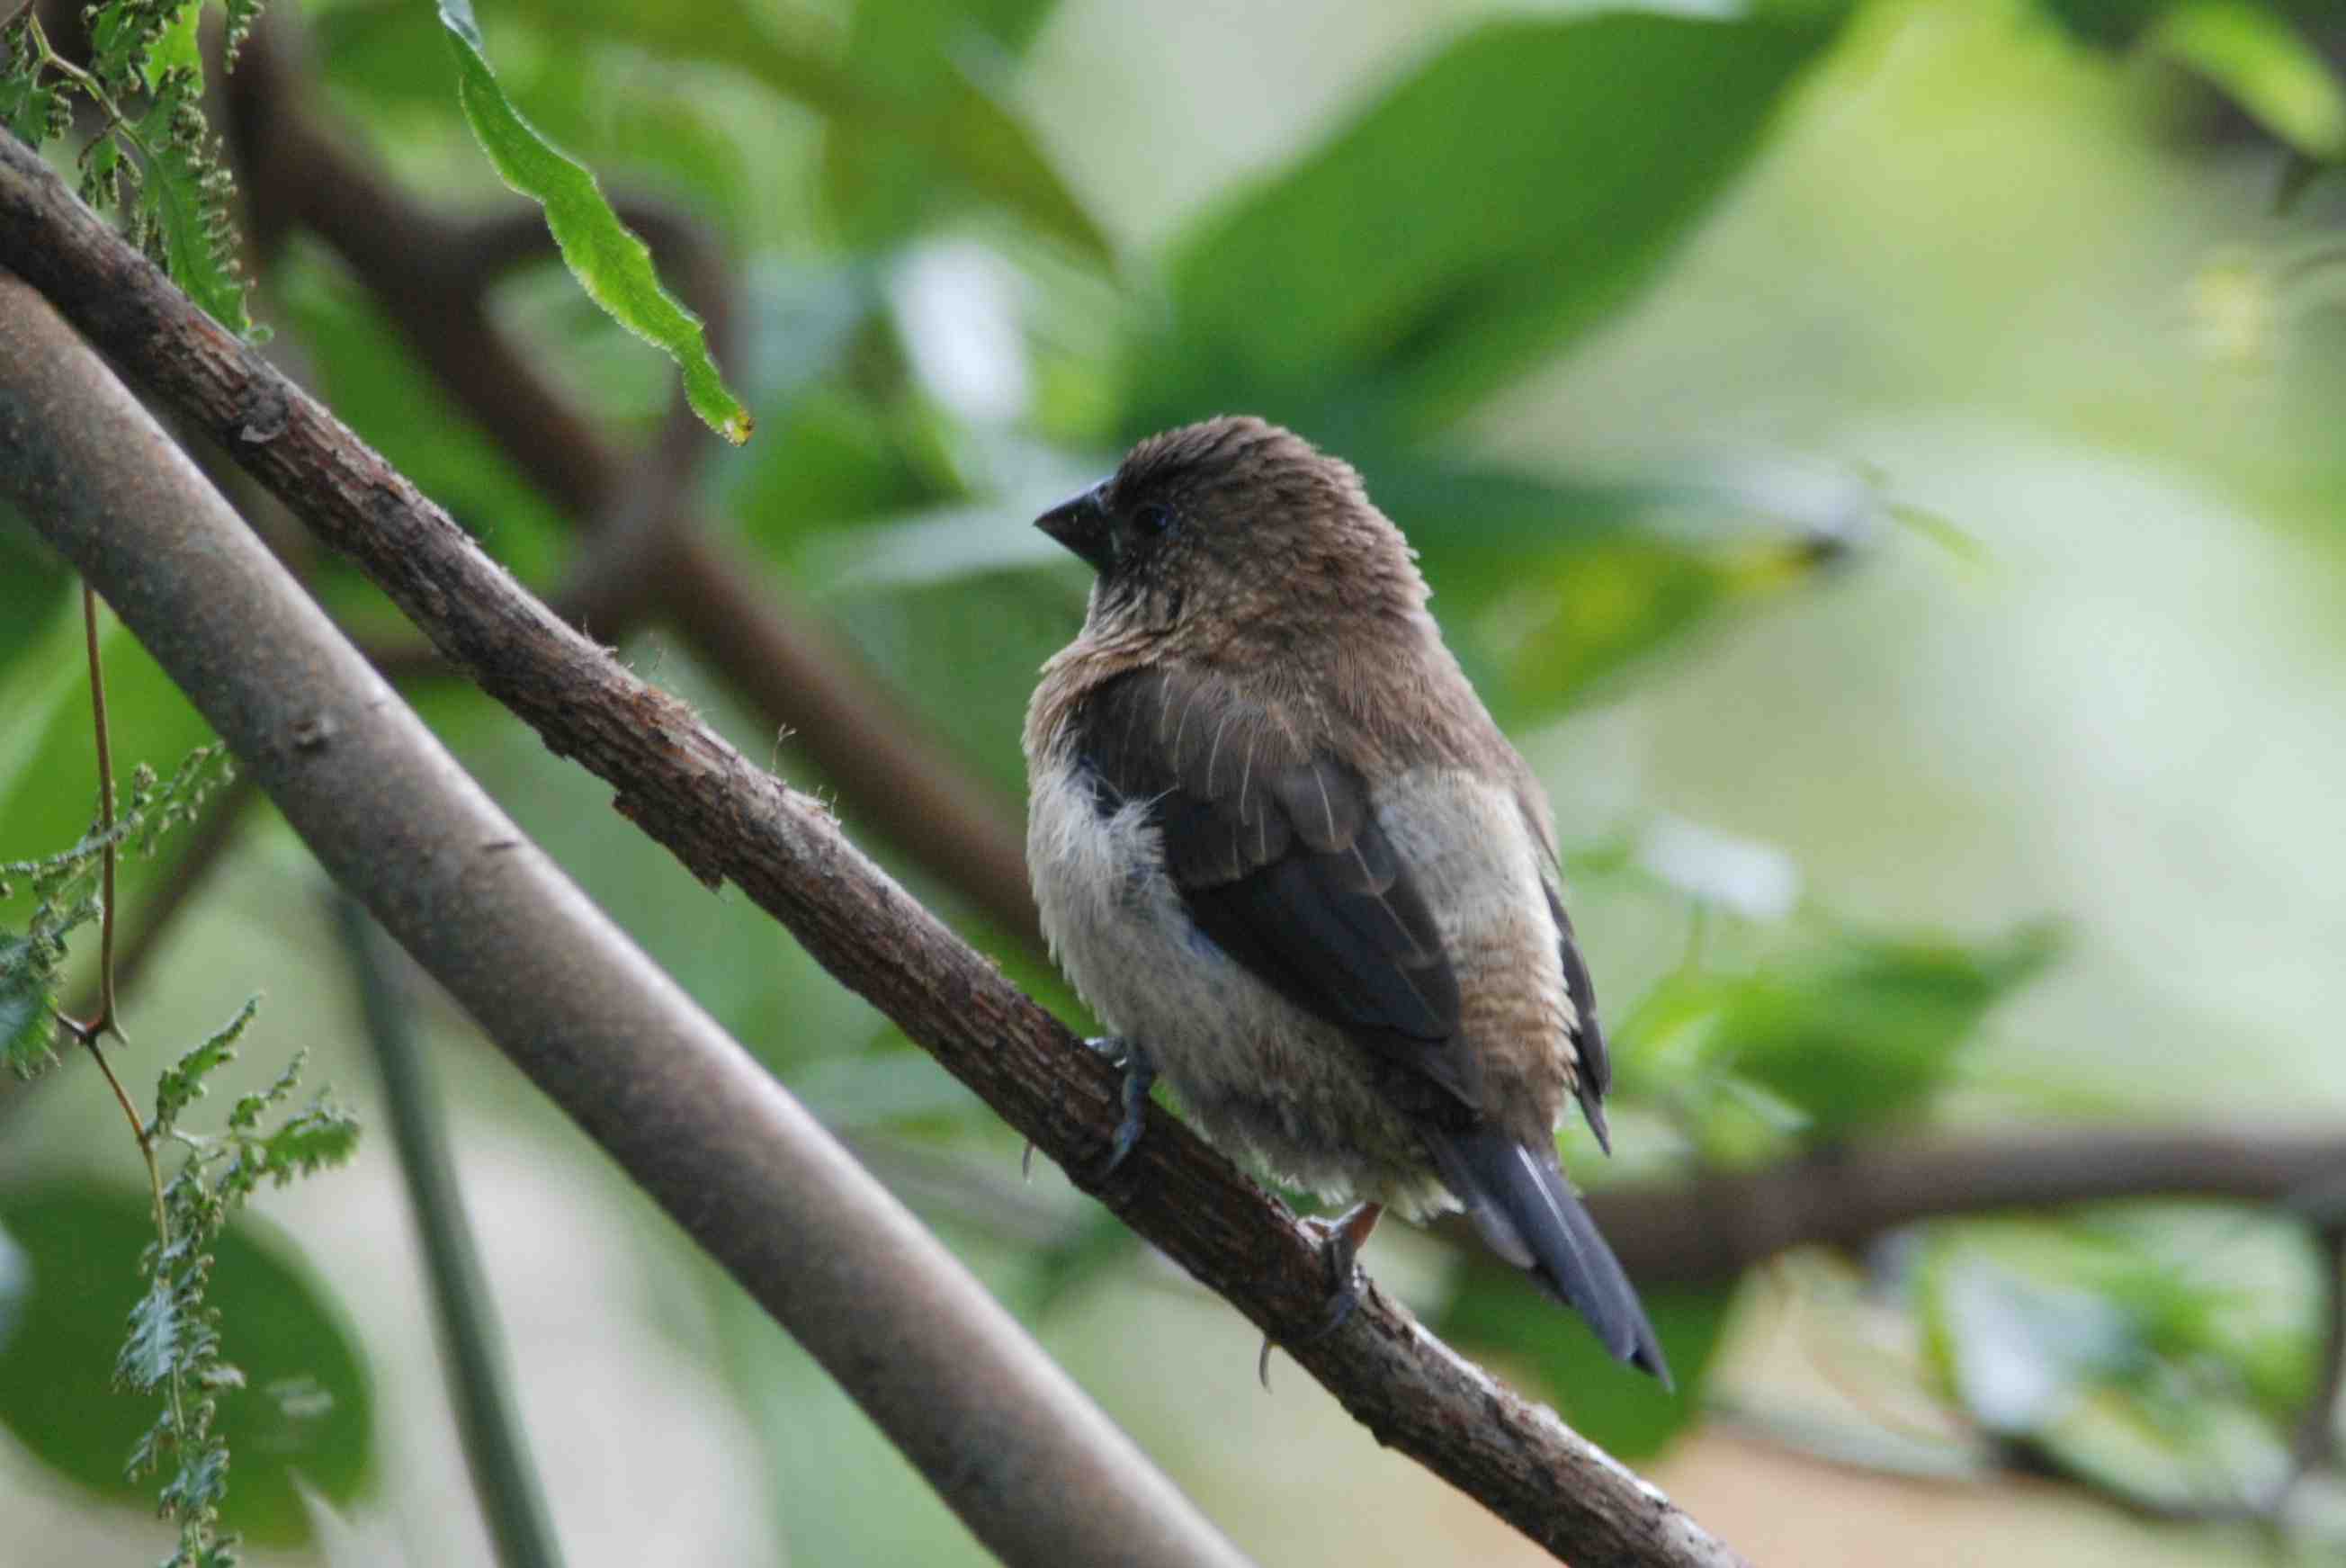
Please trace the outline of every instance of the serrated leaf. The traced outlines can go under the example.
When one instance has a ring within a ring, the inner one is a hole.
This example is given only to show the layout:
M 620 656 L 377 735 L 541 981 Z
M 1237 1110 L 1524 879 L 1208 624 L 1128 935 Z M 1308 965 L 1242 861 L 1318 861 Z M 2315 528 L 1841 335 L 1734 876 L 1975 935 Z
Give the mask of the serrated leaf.
M 28 936 L 0 936 L 0 1061 L 19 1076 L 28 1076 L 55 1062 L 54 991 L 35 961 L 35 944 Z
M 190 1314 L 188 1295 L 167 1275 L 158 1275 L 130 1311 L 128 1333 L 114 1362 L 116 1381 L 139 1393 L 153 1391 L 195 1354 L 198 1341 L 210 1336 L 199 1313 Z
M 1760 12 L 1721 21 L 1634 13 L 1492 21 L 1466 33 L 1298 163 L 1197 229 L 1179 246 L 1169 268 L 1174 319 L 1168 341 L 1152 345 L 1133 424 L 1155 428 L 1239 405 L 1335 437 L 1356 430 L 1419 433 L 1492 393 L 1604 317 L 1648 276 L 1760 142 L 1781 98 L 1837 35 L 1839 6 L 1818 15 Z
M 591 171 L 548 143 L 507 100 L 489 65 L 470 0 L 441 0 L 438 12 L 458 69 L 458 100 L 479 143 L 507 186 L 540 203 L 563 258 L 591 299 L 622 326 L 668 354 L 682 373 L 688 402 L 705 423 L 736 445 L 749 439 L 753 423 L 748 411 L 731 393 L 709 352 L 701 321 L 661 285 L 646 245 L 617 219 Z
M 356 1150 L 362 1129 L 355 1116 L 344 1108 L 321 1100 L 286 1121 L 261 1140 L 260 1172 L 280 1186 L 295 1177 L 347 1161 Z
M 161 238 L 167 270 L 176 284 L 226 329 L 246 338 L 253 331 L 247 310 L 247 287 L 240 268 L 226 209 L 231 188 L 219 142 L 205 127 L 200 107 L 205 85 L 197 34 L 202 7 L 199 0 L 188 0 L 157 36 L 142 65 L 151 101 L 137 129 L 152 159 L 141 171 L 138 205 Z
M 158 1077 L 156 1115 L 150 1125 L 150 1136 L 168 1133 L 181 1114 L 206 1092 L 206 1080 L 211 1073 L 235 1058 L 234 1047 L 257 1013 L 259 998 L 249 998 L 233 1017 L 184 1054 Z

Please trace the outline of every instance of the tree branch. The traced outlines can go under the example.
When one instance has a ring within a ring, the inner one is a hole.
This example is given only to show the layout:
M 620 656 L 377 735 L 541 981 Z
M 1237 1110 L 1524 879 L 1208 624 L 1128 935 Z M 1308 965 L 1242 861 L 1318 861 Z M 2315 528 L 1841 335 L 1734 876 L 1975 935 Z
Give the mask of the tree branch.
M 556 753 L 576 758 L 617 788 L 617 806 L 712 885 L 729 877 L 784 923 L 831 972 L 870 999 L 1112 1209 L 1282 1344 L 1382 1441 L 1409 1452 L 1579 1568 L 1733 1563 L 1731 1552 L 1610 1457 L 1444 1347 L 1372 1283 L 1341 1328 L 1321 1333 L 1327 1287 L 1321 1253 L 1284 1208 L 1164 1113 L 1152 1109 L 1141 1145 L 1105 1186 L 1095 1179 L 1117 1118 L 1117 1074 L 854 849 L 821 806 L 761 772 L 672 697 L 635 677 L 518 587 L 451 520 L 309 397 L 196 310 L 16 144 L 0 137 L 0 263 L 17 268 L 149 392 L 193 421 L 389 594 L 446 656 L 536 728 Z M 761 1254 L 771 1241 L 738 1235 L 742 1216 L 718 1206 L 682 1216 L 711 1249 Z M 641 1142 L 610 1106 L 574 1103 L 573 1114 L 601 1136 Z M 399 872 L 362 860 L 336 871 L 389 899 Z M 678 1152 L 638 1150 L 649 1172 L 673 1176 Z M 412 950 L 433 938 L 385 917 Z M 379 783 L 358 780 L 356 792 L 388 811 Z M 479 952 L 445 957 L 458 971 L 493 962 Z M 640 1094 L 640 1085 L 614 1065 L 614 1092 Z M 237 673 L 215 663 L 192 671 L 207 682 Z M 282 748 L 285 731 L 264 728 L 252 741 Z M 737 1142 L 743 1162 L 772 1156 Z M 575 901 L 566 883 L 543 896 Z
M 602 537 L 560 599 L 565 616 L 607 641 L 651 613 L 671 624 L 695 656 L 718 670 L 838 785 L 844 809 L 970 899 L 1000 928 L 1039 948 L 1039 922 L 1025 873 L 1023 846 L 1010 816 L 804 604 L 792 602 L 760 564 L 719 543 L 680 482 L 633 487 L 630 464 L 507 341 L 489 317 L 485 290 L 497 272 L 546 248 L 544 221 L 527 210 L 465 222 L 422 206 L 336 138 L 311 107 L 296 32 L 273 15 L 261 24 L 228 85 L 231 123 L 259 230 L 276 239 L 295 224 L 310 228 L 340 254 L 406 334 L 423 363 L 542 490 L 577 516 L 607 524 L 633 502 L 648 510 Z M 688 223 L 631 207 L 670 268 L 681 260 L 684 291 L 720 335 L 730 314 L 724 270 Z
M 1929 1219 L 2010 1209 L 2048 1208 L 2091 1202 L 2168 1196 L 2291 1205 L 2346 1173 L 2346 1135 L 2239 1127 L 2188 1131 L 2056 1128 L 2010 1137 L 1884 1141 L 1730 1175 L 1606 1189 L 1589 1195 L 1590 1208 L 1632 1277 L 1646 1284 L 1723 1282 L 1797 1245 L 1854 1247 L 1888 1231 Z
M 995 1553 L 1017 1565 L 1079 1561 L 1239 1564 L 1242 1560 L 1050 1360 L 974 1279 L 517 830 L 363 661 L 165 434 L 36 291 L 0 272 L 0 491 L 82 572 L 220 733 L 325 865 L 482 1023 L 493 1039 L 829 1369 Z M 413 494 L 301 394 L 276 381 L 242 386 L 231 439 L 259 451 L 313 451 L 319 438 L 343 443 L 338 493 L 386 511 Z M 105 275 L 193 311 L 9 137 L 0 138 L 0 209 L 22 218 L 22 195 L 78 215 L 108 246 Z M 248 374 L 257 362 L 212 328 L 217 369 Z M 648 692 L 638 713 L 659 734 L 679 707 Z M 579 666 L 609 664 L 565 629 Z M 42 261 L 74 265 L 73 254 L 35 244 Z M 467 545 L 473 566 L 503 576 Z

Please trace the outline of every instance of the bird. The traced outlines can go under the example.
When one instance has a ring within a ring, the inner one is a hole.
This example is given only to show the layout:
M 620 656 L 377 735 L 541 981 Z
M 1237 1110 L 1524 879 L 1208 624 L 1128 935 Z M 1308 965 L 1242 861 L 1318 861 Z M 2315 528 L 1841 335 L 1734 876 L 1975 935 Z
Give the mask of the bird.
M 1664 1353 L 1635 1289 L 1561 1169 L 1556 1136 L 1569 1098 L 1609 1154 L 1604 1101 L 1611 1074 L 1590 979 L 1563 902 L 1552 810 L 1533 773 L 1494 723 L 1440 633 L 1415 553 L 1349 463 L 1260 417 L 1225 415 L 1154 435 L 1131 447 L 1112 475 L 1038 517 L 1036 526 L 1094 569 L 1081 632 L 1044 666 L 1025 721 L 1030 876 L 1051 953 L 1110 1034 L 1091 1043 L 1123 1068 L 1123 1112 L 1103 1176 L 1132 1149 L 1159 1075 L 1207 1141 L 1280 1182 L 1351 1209 L 1317 1226 L 1331 1271 L 1332 1328 L 1352 1303 L 1357 1253 L 1388 1207 L 1413 1221 L 1462 1208 L 1487 1245 L 1582 1316 L 1614 1358 L 1669 1381 Z

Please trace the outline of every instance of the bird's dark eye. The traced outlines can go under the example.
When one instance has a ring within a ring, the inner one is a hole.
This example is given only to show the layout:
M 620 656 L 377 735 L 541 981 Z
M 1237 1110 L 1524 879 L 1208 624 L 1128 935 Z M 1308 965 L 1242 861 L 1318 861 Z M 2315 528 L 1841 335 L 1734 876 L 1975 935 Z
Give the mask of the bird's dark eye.
M 1136 527 L 1143 535 L 1160 536 L 1170 531 L 1174 521 L 1174 514 L 1170 507 L 1161 503 L 1148 503 L 1139 506 L 1133 514 Z

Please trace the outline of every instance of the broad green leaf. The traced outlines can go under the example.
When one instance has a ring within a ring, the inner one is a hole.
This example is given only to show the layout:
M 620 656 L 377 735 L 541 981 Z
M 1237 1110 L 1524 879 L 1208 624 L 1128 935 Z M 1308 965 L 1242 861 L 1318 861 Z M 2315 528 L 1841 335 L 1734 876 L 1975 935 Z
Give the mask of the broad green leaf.
M 904 118 L 933 112 L 954 144 L 983 151 L 990 165 L 1005 168 L 1034 156 L 1023 126 L 990 89 L 984 70 L 986 61 L 1005 61 L 1027 41 L 1051 7 L 1050 0 L 1002 0 L 974 5 L 941 0 L 866 0 L 855 6 L 845 67 L 868 93 L 893 106 Z M 835 118 L 825 138 L 822 179 L 830 202 L 852 244 L 874 248 L 903 239 L 931 219 L 956 169 L 939 161 L 931 148 L 905 139 L 872 117 Z
M 1810 1137 L 1824 1141 L 1918 1113 L 1951 1075 L 1956 1056 L 1992 1008 L 2044 971 L 2059 952 L 2057 930 L 2042 924 L 2023 926 L 2001 940 L 1973 946 L 1936 940 L 1846 938 L 1764 970 L 1734 987 L 1709 1035 L 1712 1064 L 1763 1088 L 1807 1115 Z
M 707 348 L 701 321 L 661 285 L 646 246 L 618 220 L 591 172 L 548 143 L 508 102 L 489 66 L 470 0 L 441 0 L 439 14 L 457 65 L 459 100 L 477 139 L 506 185 L 540 203 L 563 257 L 590 297 L 620 324 L 669 354 L 681 370 L 689 404 L 711 428 L 737 445 L 750 438 L 751 416 L 728 389 Z
M 1665 1286 L 1640 1293 L 1676 1380 L 1675 1393 L 1666 1391 L 1647 1373 L 1618 1364 L 1575 1315 L 1514 1270 L 1478 1259 L 1467 1268 L 1459 1288 L 1433 1326 L 1442 1338 L 1473 1352 L 1496 1352 L 1504 1368 L 1526 1368 L 1537 1376 L 1536 1393 L 1549 1400 L 1576 1430 L 1621 1459 L 1635 1461 L 1652 1456 L 1701 1411 L 1701 1392 L 1732 1305 L 1732 1286 L 1698 1289 Z
M 2150 34 L 2150 46 L 2208 79 L 2277 137 L 2308 158 L 2331 163 L 2346 156 L 2346 85 L 2303 36 L 2270 9 L 2246 0 L 2198 0 L 2172 9 Z
M 64 613 L 74 575 L 27 528 L 11 506 L 0 501 L 0 698 L 5 698 L 19 673 L 18 661 L 37 659 Z M 14 705 L 0 699 L 0 713 L 15 713 Z
M 419 362 L 411 346 L 362 292 L 349 287 L 315 252 L 301 249 L 290 255 L 276 274 L 272 297 L 311 355 L 315 374 L 336 413 L 479 537 L 483 547 L 526 585 L 543 593 L 552 587 L 569 555 L 574 531 L 562 513 L 451 400 Z M 321 563 L 318 588 L 340 621 L 389 638 L 413 636 L 413 628 L 353 567 L 332 558 Z
M 1423 431 L 1497 390 L 1604 317 L 1648 276 L 1759 144 L 1784 93 L 1835 37 L 1838 17 L 1767 14 L 1720 22 L 1637 13 L 1493 21 L 1466 33 L 1291 168 L 1241 198 L 1178 246 L 1169 274 L 1174 317 L 1168 341 L 1149 348 L 1133 423 L 1153 429 L 1228 407 L 1248 407 L 1334 435 L 1341 424 Z
M 1816 547 L 1802 519 L 1768 518 L 1755 530 L 1756 504 L 1728 484 L 1575 483 L 1388 453 L 1361 462 L 1371 493 L 1416 546 L 1445 635 L 1502 723 L 1517 726 L 1592 697 L 1621 673 L 1673 647 L 1719 612 L 1764 599 L 1810 580 L 1834 557 Z
M 154 1414 L 153 1400 L 116 1391 L 108 1385 L 130 1311 L 142 1296 L 137 1263 L 153 1237 L 152 1201 L 141 1189 L 66 1183 L 0 1194 L 0 1420 L 18 1444 L 48 1468 L 93 1493 L 152 1512 L 153 1487 L 124 1479 L 124 1462 Z M 217 1390 L 219 1428 L 234 1458 L 223 1522 L 260 1545 L 294 1546 L 310 1538 L 311 1524 L 298 1489 L 305 1486 L 341 1504 L 352 1501 L 373 1466 L 371 1378 L 343 1312 L 277 1229 L 250 1211 L 239 1215 L 219 1244 L 208 1297 L 219 1312 L 223 1356 L 244 1373 L 243 1388 Z M 123 1162 L 135 1170 L 138 1156 L 123 1129 Z
M 544 25 L 575 35 L 582 27 L 665 57 L 717 63 L 742 71 L 831 120 L 867 128 L 873 138 L 915 148 L 933 166 L 950 171 L 974 191 L 1091 259 L 1107 260 L 1108 244 L 1094 219 L 1055 169 L 1026 127 L 963 60 L 930 91 L 900 94 L 857 76 L 852 61 L 842 66 L 829 40 L 788 31 L 792 22 L 747 0 L 709 0 L 691 7 L 628 3 L 625 0 L 525 0 L 523 11 Z

